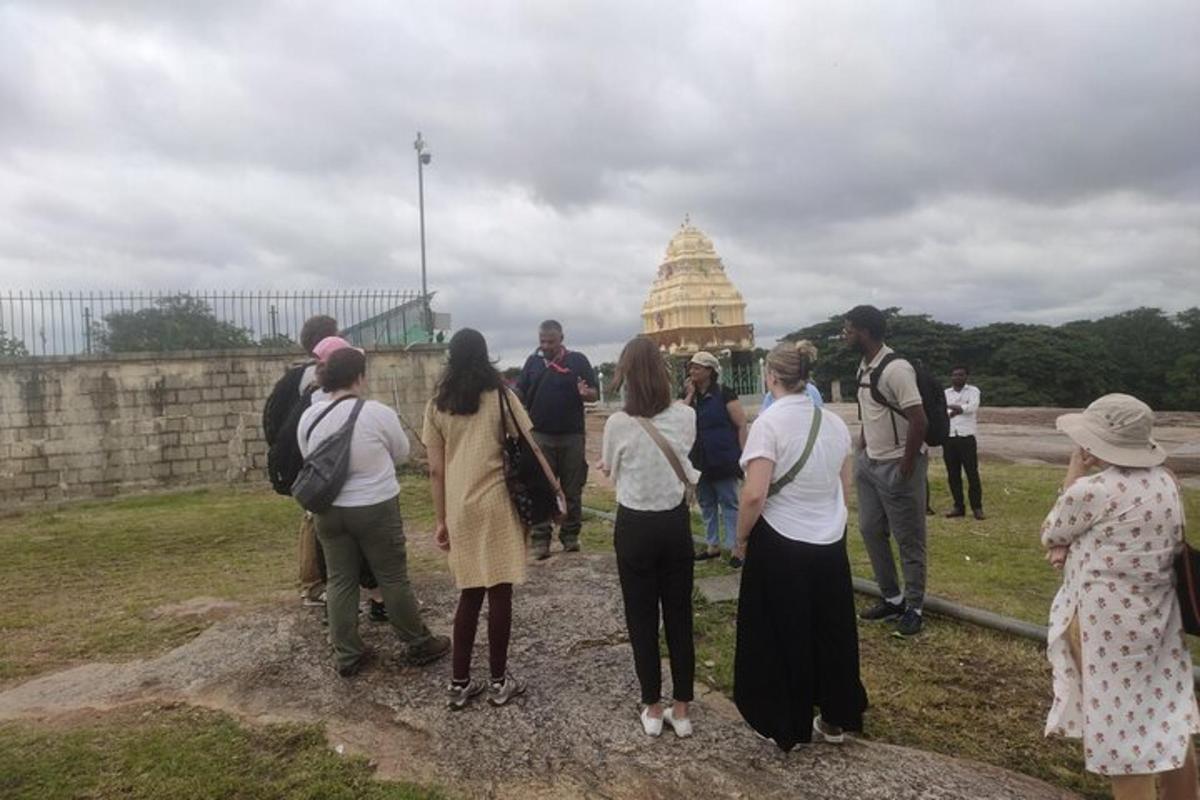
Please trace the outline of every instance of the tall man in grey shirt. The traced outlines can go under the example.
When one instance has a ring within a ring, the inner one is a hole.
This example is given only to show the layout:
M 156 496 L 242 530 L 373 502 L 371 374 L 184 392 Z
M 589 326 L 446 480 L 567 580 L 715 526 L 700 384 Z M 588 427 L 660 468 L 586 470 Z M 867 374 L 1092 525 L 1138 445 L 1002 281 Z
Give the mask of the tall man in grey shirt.
M 926 580 L 926 488 L 927 458 L 923 442 L 928 423 L 912 365 L 885 346 L 886 319 L 880 310 L 872 306 L 858 306 L 846 313 L 844 331 L 846 342 L 861 355 L 857 395 L 862 426 L 855 461 L 855 477 L 858 501 L 860 529 L 883 599 L 860 615 L 863 620 L 898 620 L 896 635 L 909 636 L 920 633 Z M 890 541 L 893 537 L 898 545 L 904 584 L 902 592 Z

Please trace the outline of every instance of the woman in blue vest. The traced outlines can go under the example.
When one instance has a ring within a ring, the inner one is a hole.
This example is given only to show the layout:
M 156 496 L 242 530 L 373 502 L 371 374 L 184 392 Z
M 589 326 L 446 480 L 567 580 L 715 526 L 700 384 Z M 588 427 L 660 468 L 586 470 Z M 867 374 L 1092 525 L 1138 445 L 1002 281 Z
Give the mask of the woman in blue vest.
M 700 351 L 689 361 L 684 401 L 696 411 L 697 437 L 689 458 L 701 475 L 697 488 L 697 497 L 706 527 L 707 548 L 696 555 L 697 561 L 720 556 L 720 523 L 723 518 L 726 547 L 730 552 L 734 549 L 738 512 L 738 482 L 742 475 L 739 462 L 748 432 L 745 413 L 735 391 L 719 383 L 721 367 L 718 359 L 708 352 Z M 740 558 L 730 557 L 730 566 L 737 569 L 743 564 Z

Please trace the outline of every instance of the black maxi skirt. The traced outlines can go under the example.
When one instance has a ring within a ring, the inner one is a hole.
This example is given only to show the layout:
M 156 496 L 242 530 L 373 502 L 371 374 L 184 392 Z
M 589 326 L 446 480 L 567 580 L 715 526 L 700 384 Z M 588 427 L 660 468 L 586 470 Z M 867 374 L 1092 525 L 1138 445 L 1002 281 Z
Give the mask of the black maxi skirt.
M 858 641 L 853 591 L 844 535 L 837 543 L 819 546 L 782 537 L 761 516 L 750 535 L 740 586 L 734 671 L 734 698 L 741 715 L 752 728 L 788 752 L 798 743 L 811 742 L 815 706 L 825 721 L 851 731 L 860 731 L 868 698 L 860 678 Z

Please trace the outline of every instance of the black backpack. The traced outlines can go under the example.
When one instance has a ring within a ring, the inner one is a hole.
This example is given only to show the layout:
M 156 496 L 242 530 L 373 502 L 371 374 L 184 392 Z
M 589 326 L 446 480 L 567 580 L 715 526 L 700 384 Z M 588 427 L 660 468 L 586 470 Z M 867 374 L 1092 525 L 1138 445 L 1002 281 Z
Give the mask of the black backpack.
M 944 389 L 930 370 L 919 360 L 908 360 L 914 369 L 917 385 L 928 422 L 924 439 L 925 444 L 932 447 L 943 445 L 949 435 L 949 419 L 946 406 Z M 879 388 L 880 378 L 885 368 L 892 362 L 900 358 L 895 352 L 886 354 L 876 368 L 870 372 L 868 384 L 860 384 L 865 388 L 869 388 L 872 398 L 876 403 L 886 406 L 892 414 L 893 429 L 896 443 L 899 444 L 898 430 L 895 420 L 896 413 L 904 417 L 903 410 L 885 398 Z
M 301 393 L 300 384 L 305 371 L 312 364 L 306 363 L 289 368 L 276 384 L 264 405 L 263 416 L 264 437 L 268 447 L 267 470 L 273 489 L 279 494 L 291 496 L 291 487 L 303 464 L 297 437 L 299 419 L 311 403 L 311 396 L 316 387 L 308 387 Z

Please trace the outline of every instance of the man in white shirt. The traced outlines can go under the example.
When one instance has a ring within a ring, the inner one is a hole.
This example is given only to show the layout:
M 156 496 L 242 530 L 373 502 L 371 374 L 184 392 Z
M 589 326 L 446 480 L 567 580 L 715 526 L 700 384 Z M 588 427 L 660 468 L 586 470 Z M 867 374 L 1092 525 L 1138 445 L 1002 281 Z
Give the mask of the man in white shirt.
M 975 520 L 983 520 L 981 484 L 978 469 L 978 460 L 976 434 L 977 428 L 977 414 L 980 404 L 981 395 L 978 388 L 967 383 L 968 367 L 960 365 L 951 370 L 951 387 L 945 389 L 947 412 L 950 418 L 949 436 L 943 446 L 943 455 L 947 471 L 949 487 L 954 501 L 954 508 L 944 515 L 949 518 L 966 516 L 962 482 L 962 470 L 966 472 L 968 484 L 968 497 Z

